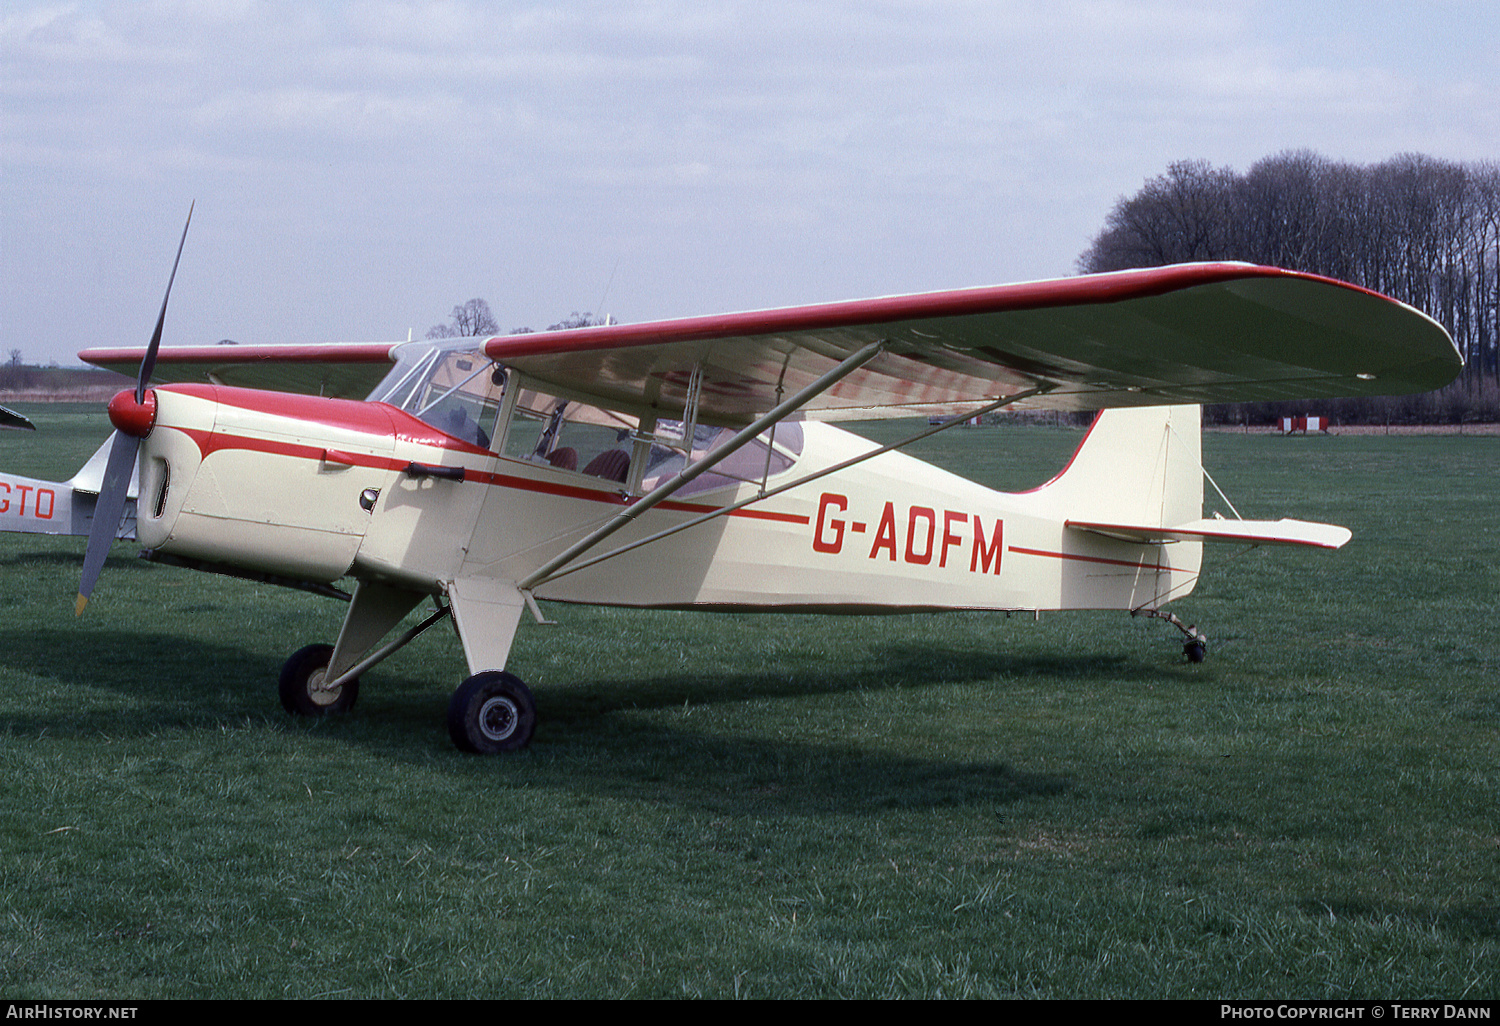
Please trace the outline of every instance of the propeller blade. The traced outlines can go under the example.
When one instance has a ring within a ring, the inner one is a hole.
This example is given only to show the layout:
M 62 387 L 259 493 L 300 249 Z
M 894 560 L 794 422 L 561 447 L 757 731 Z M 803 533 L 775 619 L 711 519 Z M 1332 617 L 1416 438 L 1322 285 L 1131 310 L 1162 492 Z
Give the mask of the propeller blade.
M 136 392 L 136 403 L 143 403 L 146 387 L 154 370 L 161 339 L 168 302 L 195 205 L 193 200 L 184 227 L 155 329 L 139 371 Z
M 129 483 L 139 450 L 140 440 L 150 429 L 149 419 L 139 430 L 139 436 L 124 429 L 118 430 L 111 448 L 90 532 L 74 614 L 80 616 L 89 601 L 119 527 Z M 170 294 L 182 253 L 195 202 L 190 206 L 156 325 L 140 367 L 134 396 L 136 408 L 143 406 L 159 348 Z M 116 421 L 115 403 L 111 403 L 111 419 Z
M 81 616 L 96 584 L 109 551 L 118 531 L 128 487 L 139 446 L 139 439 L 117 431 L 109 456 L 103 481 L 95 508 L 74 615 Z

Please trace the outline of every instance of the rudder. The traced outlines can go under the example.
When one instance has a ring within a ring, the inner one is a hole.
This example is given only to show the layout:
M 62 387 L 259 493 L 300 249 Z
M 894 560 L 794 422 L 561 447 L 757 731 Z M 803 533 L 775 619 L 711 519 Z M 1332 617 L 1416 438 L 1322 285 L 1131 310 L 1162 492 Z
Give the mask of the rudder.
M 1197 405 L 1109 409 L 1099 413 L 1065 469 L 1035 492 L 1063 519 L 1169 526 L 1194 521 L 1202 517 L 1203 493 L 1201 458 L 1201 408 Z

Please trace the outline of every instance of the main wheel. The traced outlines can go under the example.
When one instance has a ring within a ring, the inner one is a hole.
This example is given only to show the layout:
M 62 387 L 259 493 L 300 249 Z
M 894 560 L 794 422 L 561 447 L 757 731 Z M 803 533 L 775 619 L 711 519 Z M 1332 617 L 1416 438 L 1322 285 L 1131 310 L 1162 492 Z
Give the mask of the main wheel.
M 1193 663 L 1202 663 L 1206 658 L 1206 644 L 1203 640 L 1195 638 L 1188 641 L 1184 644 L 1184 653 L 1189 661 Z
M 535 699 L 525 684 L 512 674 L 501 671 L 486 671 L 468 678 L 454 692 L 448 707 L 447 722 L 451 740 L 460 750 L 480 754 L 492 754 L 518 750 L 530 743 L 536 723 Z
M 358 679 L 353 679 L 335 688 L 325 687 L 326 673 L 334 648 L 329 644 L 315 644 L 307 646 L 293 654 L 283 666 L 279 679 L 279 695 L 284 708 L 290 713 L 307 716 L 318 716 L 345 712 L 353 706 L 358 695 Z

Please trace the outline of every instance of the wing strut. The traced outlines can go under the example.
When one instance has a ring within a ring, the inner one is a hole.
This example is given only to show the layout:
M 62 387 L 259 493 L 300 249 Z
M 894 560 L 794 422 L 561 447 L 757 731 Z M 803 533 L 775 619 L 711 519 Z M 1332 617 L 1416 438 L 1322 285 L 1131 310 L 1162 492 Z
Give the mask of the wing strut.
M 565 550 L 517 584 L 524 593 L 551 578 L 557 570 L 613 534 L 751 441 L 769 426 L 783 419 L 877 356 L 886 345 L 885 339 L 865 346 L 790 398 L 771 409 L 703 459 L 691 464 L 673 478 L 622 510 L 610 520 Z
M 798 479 L 703 514 L 692 519 L 551 573 L 541 583 L 557 579 L 681 532 L 749 505 L 805 485 L 888 452 L 900 449 L 969 420 L 1050 390 L 1056 386 L 1050 384 L 1030 389 L 995 401 L 972 411 L 953 417 L 903 440 L 885 445 Z

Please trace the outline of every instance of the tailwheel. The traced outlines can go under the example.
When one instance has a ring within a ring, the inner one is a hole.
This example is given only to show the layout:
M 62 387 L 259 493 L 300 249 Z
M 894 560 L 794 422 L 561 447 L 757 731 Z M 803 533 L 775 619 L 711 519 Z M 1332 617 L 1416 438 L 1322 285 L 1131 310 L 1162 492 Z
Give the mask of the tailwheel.
M 353 679 L 331 688 L 327 686 L 327 670 L 334 647 L 325 643 L 306 646 L 293 654 L 283 666 L 279 679 L 279 695 L 284 708 L 290 713 L 307 716 L 320 716 L 349 711 L 358 696 L 358 679 Z
M 524 747 L 531 741 L 536 721 L 535 701 L 529 689 L 518 677 L 503 671 L 485 671 L 468 678 L 456 689 L 449 703 L 447 722 L 451 739 L 460 750 L 478 754 L 491 754 L 514 751 Z
M 1172 613 L 1156 609 L 1142 607 L 1131 611 L 1131 616 L 1146 616 L 1165 620 L 1182 632 L 1186 639 L 1183 645 L 1183 653 L 1190 663 L 1200 663 L 1206 660 L 1208 637 L 1194 625 L 1185 624 L 1182 620 Z

